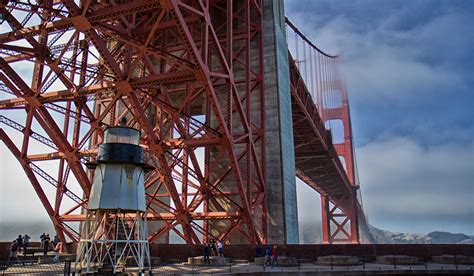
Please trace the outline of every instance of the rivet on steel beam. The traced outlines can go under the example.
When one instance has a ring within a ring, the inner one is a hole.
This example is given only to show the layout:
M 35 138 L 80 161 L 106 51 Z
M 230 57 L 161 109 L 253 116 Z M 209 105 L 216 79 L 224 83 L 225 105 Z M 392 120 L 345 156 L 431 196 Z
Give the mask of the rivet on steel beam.
M 171 1 L 167 0 L 161 0 L 159 1 L 162 8 L 162 9 L 166 11 L 170 11 L 172 8 L 172 6 Z
M 78 31 L 86 31 L 91 29 L 92 27 L 91 23 L 88 20 L 84 15 L 79 15 L 81 16 L 77 16 L 70 18 L 71 21 Z
M 134 90 L 133 89 L 128 81 L 120 81 L 115 84 L 116 88 L 123 93 L 130 93 Z

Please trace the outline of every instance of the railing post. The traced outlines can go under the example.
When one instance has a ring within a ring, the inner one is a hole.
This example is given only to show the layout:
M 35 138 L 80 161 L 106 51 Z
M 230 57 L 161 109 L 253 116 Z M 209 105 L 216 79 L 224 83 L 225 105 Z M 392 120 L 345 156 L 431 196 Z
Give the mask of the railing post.
M 64 275 L 67 276 L 71 274 L 71 261 L 68 259 L 67 258 L 64 262 Z

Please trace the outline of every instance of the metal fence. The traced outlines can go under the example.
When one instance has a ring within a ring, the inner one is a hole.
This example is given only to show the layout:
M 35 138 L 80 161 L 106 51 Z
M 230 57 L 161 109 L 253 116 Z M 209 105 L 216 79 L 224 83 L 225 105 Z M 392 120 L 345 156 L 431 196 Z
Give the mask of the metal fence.
M 251 273 L 282 272 L 292 273 L 293 272 L 349 272 L 356 273 L 375 272 L 388 273 L 396 271 L 396 273 L 424 273 L 428 272 L 433 273 L 453 274 L 466 273 L 474 274 L 474 264 L 458 262 L 458 258 L 455 256 L 452 263 L 436 263 L 429 259 L 418 259 L 418 262 L 413 264 L 405 264 L 397 263 L 396 255 L 393 255 L 392 263 L 377 263 L 374 257 L 359 257 L 359 262 L 355 264 L 346 266 L 338 265 L 337 261 L 332 262 L 332 260 L 324 265 L 318 264 L 313 260 L 300 260 L 295 266 L 259 266 L 252 263 L 230 263 L 226 265 L 195 265 L 183 263 L 163 263 L 158 265 L 154 265 L 151 272 L 142 273 L 142 275 L 150 275 L 171 274 L 175 275 L 186 274 L 210 274 Z M 36 261 L 20 261 L 0 262 L 0 275 L 77 275 L 71 265 L 71 260 L 63 260 L 56 262 L 50 260 Z
M 152 267 L 152 275 L 165 274 L 215 274 L 228 273 L 232 273 L 233 265 L 230 263 L 226 265 L 192 265 L 181 263 L 173 263 L 169 264 L 161 264 L 157 266 Z
M 70 262 L 62 260 L 63 261 L 43 260 L 40 263 L 36 260 L 21 260 L 19 261 L 14 261 L 0 262 L 0 275 L 28 275 L 32 274 L 41 275 L 69 275 L 69 271 L 64 270 L 70 266 Z M 65 264 L 69 263 L 69 265 Z

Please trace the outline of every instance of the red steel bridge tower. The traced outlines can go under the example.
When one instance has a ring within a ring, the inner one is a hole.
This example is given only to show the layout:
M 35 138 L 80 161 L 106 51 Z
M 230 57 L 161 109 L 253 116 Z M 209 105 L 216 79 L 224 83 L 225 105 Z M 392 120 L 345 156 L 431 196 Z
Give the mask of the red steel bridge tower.
M 361 204 L 357 197 L 358 185 L 355 172 L 348 100 L 344 80 L 337 66 L 342 59 L 323 53 L 288 20 L 288 28 L 302 44 L 297 44 L 295 61 L 288 50 L 286 26 L 282 1 L 252 0 L 217 1 L 207 0 L 145 0 L 123 1 L 72 0 L 16 1 L 2 0 L 0 4 L 0 138 L 22 167 L 62 241 L 78 242 L 80 225 L 84 220 L 94 172 L 85 166 L 97 158 L 97 147 L 104 139 L 104 129 L 126 117 L 128 126 L 142 130 L 141 146 L 145 148 L 147 161 L 154 169 L 145 176 L 149 242 L 167 243 L 172 235 L 189 244 L 198 244 L 209 238 L 220 239 L 230 243 L 298 243 L 295 175 L 321 194 L 323 211 L 323 243 L 346 242 L 359 243 L 362 236 L 370 237 Z M 344 140 L 334 144 L 328 127 L 336 119 L 343 120 Z

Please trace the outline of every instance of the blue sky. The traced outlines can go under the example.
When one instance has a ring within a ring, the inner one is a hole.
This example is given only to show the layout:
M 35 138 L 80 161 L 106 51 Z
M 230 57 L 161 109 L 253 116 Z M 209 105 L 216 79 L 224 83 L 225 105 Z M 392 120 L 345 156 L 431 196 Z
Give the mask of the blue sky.
M 438 230 L 474 234 L 474 94 L 472 90 L 474 83 L 474 1 L 323 1 L 286 1 L 286 14 L 293 21 L 321 48 L 331 53 L 344 52 L 345 68 L 350 96 L 352 119 L 364 205 L 371 224 L 387 230 L 409 232 L 427 232 Z

